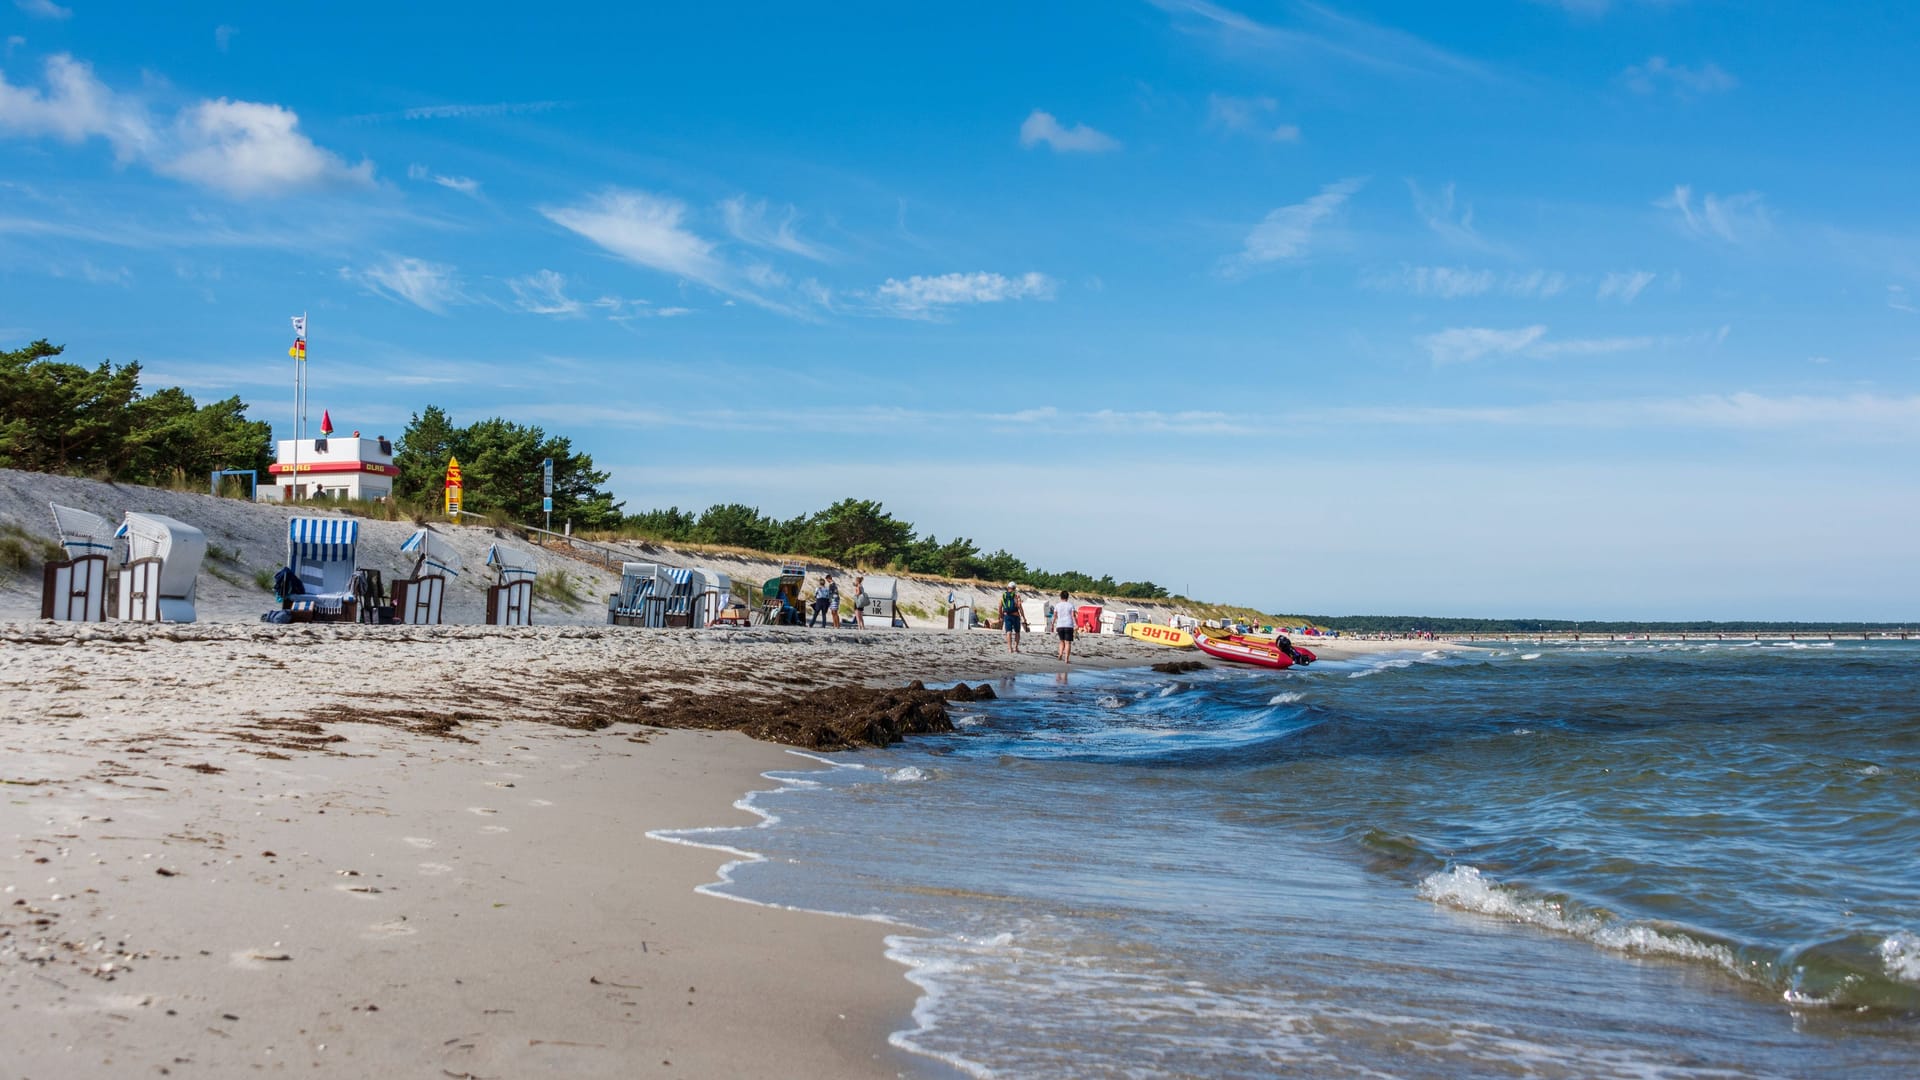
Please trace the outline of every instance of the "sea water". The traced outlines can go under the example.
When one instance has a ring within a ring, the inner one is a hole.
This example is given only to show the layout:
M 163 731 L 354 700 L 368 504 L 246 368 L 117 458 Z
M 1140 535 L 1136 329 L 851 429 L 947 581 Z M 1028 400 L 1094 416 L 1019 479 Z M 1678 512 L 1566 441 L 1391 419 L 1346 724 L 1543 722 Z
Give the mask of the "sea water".
M 801 760 L 779 788 L 751 797 L 765 825 L 684 837 L 758 852 L 717 888 L 745 899 L 896 920 L 892 951 L 924 993 L 899 1046 L 980 1076 L 1909 1077 L 1920 1075 L 1920 643 L 1846 643 L 1529 645 L 1474 651 L 1387 654 L 1287 671 L 1082 671 L 1001 681 L 1001 700 L 962 706 L 959 732 L 817 764 Z

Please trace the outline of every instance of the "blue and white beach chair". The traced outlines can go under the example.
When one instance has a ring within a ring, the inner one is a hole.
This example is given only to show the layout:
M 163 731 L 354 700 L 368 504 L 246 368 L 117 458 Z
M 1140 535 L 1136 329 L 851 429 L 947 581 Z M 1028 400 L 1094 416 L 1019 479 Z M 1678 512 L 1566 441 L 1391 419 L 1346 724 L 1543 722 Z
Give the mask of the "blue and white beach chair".
M 299 580 L 303 591 L 287 600 L 283 606 L 295 611 L 310 611 L 314 619 L 353 621 L 357 613 L 352 586 L 357 563 L 358 519 L 295 517 L 289 520 L 287 565 Z

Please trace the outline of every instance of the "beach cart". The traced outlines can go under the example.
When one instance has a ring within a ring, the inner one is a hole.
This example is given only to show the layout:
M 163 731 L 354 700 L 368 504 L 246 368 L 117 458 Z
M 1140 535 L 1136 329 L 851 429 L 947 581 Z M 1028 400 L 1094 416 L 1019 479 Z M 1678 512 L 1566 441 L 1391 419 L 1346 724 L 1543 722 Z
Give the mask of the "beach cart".
M 396 622 L 409 625 L 437 625 L 441 623 L 445 593 L 450 579 L 458 576 L 462 568 L 462 559 L 449 541 L 430 529 L 421 528 L 401 544 L 401 552 L 415 556 L 410 578 L 395 579 L 391 584 L 391 601 Z
M 354 621 L 357 611 L 353 585 L 357 563 L 358 520 L 350 518 L 293 517 L 289 520 L 287 566 L 301 586 L 301 592 L 288 596 L 281 606 L 307 621 Z
M 537 576 L 537 569 L 530 554 L 497 542 L 489 547 L 485 564 L 495 569 L 496 581 L 487 591 L 486 624 L 498 626 L 530 626 L 534 583 Z
M 116 617 L 131 621 L 160 621 L 189 623 L 195 620 L 195 598 L 198 572 L 207 550 L 205 535 L 199 529 L 163 515 L 129 512 L 115 536 L 127 540 L 127 560 L 119 574 Z
M 107 607 L 106 598 L 109 562 L 115 550 L 115 527 L 104 518 L 89 512 L 49 503 L 62 547 L 68 558 L 47 563 L 43 572 L 41 618 L 59 621 L 97 622 L 105 620 Z
M 903 628 L 907 625 L 904 618 L 898 611 L 898 578 L 866 576 L 862 584 L 866 599 L 861 621 L 863 628 Z
M 804 566 L 789 564 L 783 566 L 780 576 L 766 580 L 761 587 L 761 603 L 760 620 L 763 625 L 805 625 L 805 611 L 801 597 L 801 589 L 806 573 Z

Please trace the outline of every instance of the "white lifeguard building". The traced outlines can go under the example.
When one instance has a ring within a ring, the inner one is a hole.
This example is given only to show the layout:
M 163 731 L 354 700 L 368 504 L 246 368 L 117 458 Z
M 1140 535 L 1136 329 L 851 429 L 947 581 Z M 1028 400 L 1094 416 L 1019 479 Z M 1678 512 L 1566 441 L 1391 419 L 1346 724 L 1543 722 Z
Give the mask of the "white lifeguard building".
M 393 462 L 393 445 L 387 437 L 363 438 L 357 434 L 305 440 L 278 440 L 276 462 L 268 468 L 276 484 L 262 494 L 283 501 L 290 495 L 299 499 L 335 499 L 370 500 L 390 497 L 399 471 Z

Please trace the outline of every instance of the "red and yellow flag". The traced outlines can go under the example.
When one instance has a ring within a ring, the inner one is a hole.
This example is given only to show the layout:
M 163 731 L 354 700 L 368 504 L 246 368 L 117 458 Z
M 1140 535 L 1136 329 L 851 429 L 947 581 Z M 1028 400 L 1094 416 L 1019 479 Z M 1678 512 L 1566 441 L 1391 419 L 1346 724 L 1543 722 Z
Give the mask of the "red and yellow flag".
M 302 339 L 297 339 L 289 350 L 289 355 L 298 360 L 306 360 L 306 342 Z

